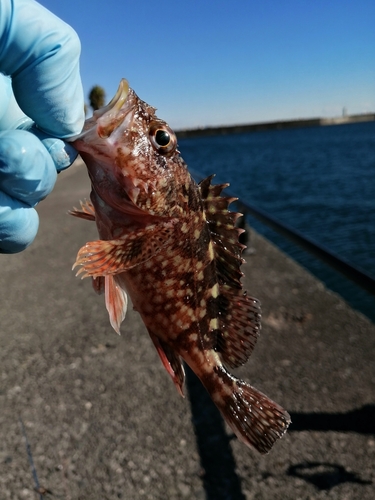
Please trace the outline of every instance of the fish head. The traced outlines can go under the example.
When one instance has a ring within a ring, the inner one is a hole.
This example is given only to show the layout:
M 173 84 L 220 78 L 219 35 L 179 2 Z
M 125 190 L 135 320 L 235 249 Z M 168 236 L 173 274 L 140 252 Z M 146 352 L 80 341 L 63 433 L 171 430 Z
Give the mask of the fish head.
M 81 133 L 73 139 L 73 145 L 81 155 L 88 168 L 94 190 L 104 202 L 118 209 L 129 210 L 129 203 L 141 211 L 154 215 L 166 216 L 177 205 L 176 190 L 176 172 L 180 169 L 186 170 L 186 167 L 179 155 L 176 136 L 166 122 L 158 118 L 155 113 L 156 109 L 141 100 L 129 86 L 127 81 L 123 78 L 115 96 L 108 105 L 94 112 L 92 117 L 87 119 Z

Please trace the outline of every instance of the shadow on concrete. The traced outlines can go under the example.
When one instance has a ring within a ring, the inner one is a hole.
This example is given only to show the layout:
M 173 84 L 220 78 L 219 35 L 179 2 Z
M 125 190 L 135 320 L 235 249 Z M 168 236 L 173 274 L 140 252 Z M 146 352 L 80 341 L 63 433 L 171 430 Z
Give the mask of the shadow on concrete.
M 354 432 L 362 434 L 375 434 L 375 405 L 370 404 L 346 413 L 291 413 L 292 423 L 289 428 L 289 431 L 319 431 Z
M 342 483 L 348 482 L 366 485 L 372 484 L 371 481 L 362 480 L 356 473 L 349 472 L 341 465 L 323 462 L 306 462 L 298 464 L 289 467 L 287 471 L 288 475 L 300 478 L 314 485 L 318 490 L 328 490 Z
M 187 386 L 191 405 L 192 417 L 200 457 L 201 473 L 207 500 L 226 500 L 233 497 L 237 500 L 245 500 L 245 496 L 242 492 L 240 477 L 236 474 L 236 465 L 230 445 L 231 437 L 226 433 L 223 420 L 219 412 L 199 380 L 189 368 L 185 365 Z
M 230 444 L 232 437 L 226 433 L 223 420 L 217 409 L 199 380 L 190 369 L 186 366 L 187 384 L 190 400 L 193 421 L 200 457 L 201 473 L 207 500 L 222 500 L 230 498 L 245 500 L 241 485 L 241 480 L 236 471 L 236 466 Z M 362 434 L 375 434 L 375 405 L 370 404 L 346 413 L 291 413 L 292 422 L 289 431 L 355 432 Z M 373 483 L 362 479 L 355 473 L 346 471 L 344 467 L 338 464 L 323 462 L 304 462 L 289 467 L 287 475 L 297 477 L 310 483 L 320 490 L 328 490 L 340 484 L 348 482 L 365 485 Z

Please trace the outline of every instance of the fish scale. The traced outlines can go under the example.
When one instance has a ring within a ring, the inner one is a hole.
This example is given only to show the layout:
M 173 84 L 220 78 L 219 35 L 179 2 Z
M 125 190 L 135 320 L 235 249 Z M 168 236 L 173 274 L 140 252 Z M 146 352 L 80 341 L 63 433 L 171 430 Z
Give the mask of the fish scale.
M 187 363 L 200 379 L 230 427 L 240 440 L 262 453 L 268 452 L 276 440 L 284 434 L 290 422 L 290 417 L 284 409 L 247 383 L 231 375 L 227 370 L 245 364 L 252 352 L 260 332 L 260 304 L 243 290 L 241 280 L 242 251 L 245 247 L 237 241 L 241 231 L 234 226 L 239 214 L 227 210 L 234 198 L 221 195 L 227 184 L 212 185 L 213 175 L 197 185 L 190 175 L 177 149 L 176 136 L 166 123 L 157 117 L 153 108 L 139 99 L 124 79 L 114 99 L 85 122 L 83 131 L 73 142 L 87 166 L 92 185 L 91 200 L 71 212 L 73 216 L 96 222 L 100 239 L 87 243 L 79 250 L 74 267 L 81 266 L 77 273 L 84 277 L 92 276 L 95 291 L 105 293 L 105 302 L 113 328 L 119 333 L 121 324 L 125 317 L 129 295 L 136 311 L 140 314 L 165 368 L 182 396 L 185 376 L 183 362 Z

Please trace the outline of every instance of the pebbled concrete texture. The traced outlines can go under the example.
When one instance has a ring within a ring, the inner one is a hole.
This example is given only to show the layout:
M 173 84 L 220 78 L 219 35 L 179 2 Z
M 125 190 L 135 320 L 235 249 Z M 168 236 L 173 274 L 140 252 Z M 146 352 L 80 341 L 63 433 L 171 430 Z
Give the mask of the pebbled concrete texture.
M 93 292 L 89 280 L 79 280 L 70 270 L 78 250 L 85 242 L 97 238 L 94 224 L 67 216 L 67 210 L 89 195 L 89 181 L 84 167 L 79 162 L 60 176 L 53 194 L 39 205 L 40 231 L 34 244 L 20 255 L 0 255 L 0 500 L 45 498 L 73 500 L 152 499 L 235 499 L 374 499 L 375 492 L 375 325 L 347 305 L 312 276 L 263 238 L 252 231 L 250 242 L 256 253 L 246 257 L 244 285 L 250 294 L 261 300 L 263 313 L 262 332 L 254 352 L 247 364 L 236 372 L 290 411 L 293 422 L 288 433 L 267 456 L 261 456 L 248 449 L 234 438 L 194 376 L 188 371 L 185 400 L 179 396 L 165 371 L 137 313 L 129 311 L 120 337 L 111 330 L 103 298 Z M 42 497 L 34 491 L 35 483 L 28 457 L 25 434 L 41 488 L 51 491 Z

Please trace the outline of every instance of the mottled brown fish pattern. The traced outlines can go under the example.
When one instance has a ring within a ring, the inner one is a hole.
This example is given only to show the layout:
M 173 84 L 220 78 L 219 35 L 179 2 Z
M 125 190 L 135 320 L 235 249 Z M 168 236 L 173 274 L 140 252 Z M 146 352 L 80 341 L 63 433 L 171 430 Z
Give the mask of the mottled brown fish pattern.
M 83 131 L 73 142 L 87 166 L 92 185 L 91 201 L 81 203 L 81 208 L 72 210 L 72 215 L 96 222 L 100 239 L 87 243 L 79 251 L 74 266 L 81 266 L 77 274 L 83 277 L 92 276 L 95 291 L 104 293 L 111 324 L 118 333 L 127 312 L 127 294 L 141 316 L 164 366 L 182 395 L 185 376 L 182 360 L 189 365 L 199 378 L 229 425 L 240 440 L 262 453 L 268 452 L 276 440 L 284 434 L 290 422 L 289 414 L 266 396 L 245 382 L 231 375 L 227 369 L 238 367 L 247 361 L 258 338 L 260 326 L 260 307 L 258 301 L 244 293 L 241 282 L 242 246 L 238 240 L 240 231 L 234 226 L 239 214 L 229 211 L 228 206 L 234 199 L 221 194 L 226 185 L 213 185 L 211 176 L 197 185 L 190 175 L 177 149 L 176 136 L 166 123 L 155 116 L 155 109 L 139 99 L 124 79 L 112 101 L 86 121 Z

